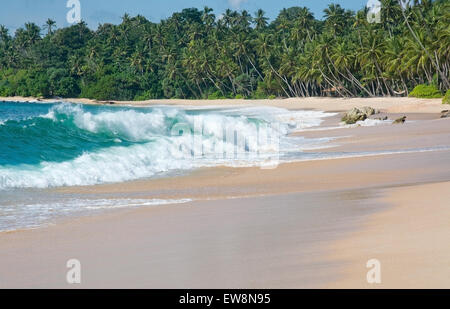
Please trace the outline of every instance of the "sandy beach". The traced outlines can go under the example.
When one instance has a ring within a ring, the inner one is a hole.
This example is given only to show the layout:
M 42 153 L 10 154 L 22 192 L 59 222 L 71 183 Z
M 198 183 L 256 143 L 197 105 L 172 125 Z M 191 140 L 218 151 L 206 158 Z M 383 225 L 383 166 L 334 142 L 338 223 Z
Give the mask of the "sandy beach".
M 407 98 L 340 99 L 331 98 L 308 98 L 310 99 L 201 101 L 169 100 L 134 102 L 112 102 L 116 105 L 147 106 L 151 105 L 228 106 L 247 104 L 342 113 L 354 107 L 372 106 L 393 120 L 406 114 L 407 122 L 401 125 L 358 126 L 340 127 L 340 115 L 329 118 L 318 128 L 295 133 L 305 137 L 334 137 L 328 148 L 322 149 L 324 158 L 283 164 L 274 169 L 217 167 L 200 169 L 183 176 L 83 187 L 67 187 L 51 189 L 61 194 L 105 194 L 114 193 L 147 195 L 152 198 L 171 199 L 188 198 L 194 201 L 185 204 L 123 209 L 92 216 L 60 221 L 53 225 L 36 229 L 0 233 L 0 288 L 9 288 L 296 288 L 450 288 L 450 166 L 447 162 L 450 157 L 450 119 L 440 119 L 440 111 L 447 109 L 440 99 L 430 100 Z M 73 286 L 66 283 L 66 261 L 76 258 L 82 264 L 82 284 Z M 366 262 L 375 258 L 381 262 L 381 284 L 368 284 Z M 85 104 L 106 104 L 89 100 L 69 100 Z M 327 159 L 326 154 L 341 154 L 342 158 Z M 4 100 L 26 101 L 26 98 L 0 98 Z
M 301 98 L 276 99 L 272 100 L 255 100 L 233 99 L 205 100 L 162 99 L 142 101 L 100 101 L 96 100 L 79 98 L 67 99 L 41 99 L 30 97 L 0 97 L 0 101 L 9 102 L 35 102 L 44 103 L 67 102 L 82 104 L 101 105 L 111 105 L 124 106 L 128 105 L 137 106 L 174 105 L 198 107 L 215 106 L 241 106 L 245 105 L 266 106 L 270 106 L 291 109 L 314 109 L 327 112 L 342 111 L 347 111 L 354 107 L 372 106 L 374 108 L 390 113 L 439 113 L 443 110 L 448 109 L 442 103 L 442 99 L 423 99 L 406 97 L 344 98 L 329 98 L 323 97 Z

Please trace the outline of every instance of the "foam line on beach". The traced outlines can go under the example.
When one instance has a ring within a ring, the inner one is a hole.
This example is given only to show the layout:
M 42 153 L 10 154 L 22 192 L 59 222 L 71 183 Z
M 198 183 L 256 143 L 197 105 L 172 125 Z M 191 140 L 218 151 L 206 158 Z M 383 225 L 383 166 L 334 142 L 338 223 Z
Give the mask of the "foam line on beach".
M 328 160 L 339 159 L 353 158 L 366 157 L 377 156 L 394 155 L 401 154 L 422 153 L 429 152 L 446 151 L 450 151 L 450 146 L 437 146 L 439 147 L 418 148 L 402 150 L 389 150 L 383 151 L 361 152 L 356 152 L 334 153 L 329 152 L 319 153 L 309 153 L 312 157 L 287 160 L 282 163 L 304 162 L 309 161 Z
M 0 205 L 1 212 L 0 221 L 0 232 L 11 231 L 19 229 L 27 229 L 40 227 L 56 219 L 71 216 L 76 216 L 89 213 L 94 213 L 98 211 L 143 207 L 182 204 L 188 203 L 194 201 L 191 199 L 139 199 L 125 198 L 123 199 L 63 199 L 54 201 L 50 201 L 38 203 L 21 203 L 13 205 Z

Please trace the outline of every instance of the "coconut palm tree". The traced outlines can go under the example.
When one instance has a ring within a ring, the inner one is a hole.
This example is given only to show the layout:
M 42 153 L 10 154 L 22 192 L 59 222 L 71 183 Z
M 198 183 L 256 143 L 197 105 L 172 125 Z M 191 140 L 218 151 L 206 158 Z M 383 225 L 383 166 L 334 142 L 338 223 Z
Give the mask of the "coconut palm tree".
M 253 22 L 257 31 L 260 31 L 266 28 L 268 23 L 268 19 L 265 15 L 265 12 L 261 9 L 259 9 L 255 14 L 255 16 L 253 20 Z
M 422 42 L 417 34 L 414 30 L 413 27 L 409 21 L 409 17 L 406 12 L 407 10 L 411 10 L 412 9 L 408 7 L 406 8 L 402 8 L 401 12 L 408 29 L 412 35 L 412 36 L 421 48 L 424 53 L 425 53 L 432 63 L 442 80 L 446 89 L 450 89 L 450 83 L 448 77 L 443 73 L 435 59 L 427 49 Z M 398 0 L 400 5 L 401 7 L 402 5 L 401 0 Z
M 47 35 L 49 36 L 53 34 L 53 30 L 56 24 L 57 23 L 53 20 L 49 18 L 46 22 L 43 28 L 46 29 L 47 29 Z
M 325 25 L 329 31 L 333 34 L 334 38 L 336 35 L 341 34 L 345 27 L 347 22 L 346 19 L 346 13 L 344 9 L 338 4 L 331 4 L 327 7 L 329 8 L 324 9 Z
M 0 26 L 0 43 L 2 44 L 6 44 L 10 39 L 9 32 L 8 28 L 5 27 L 7 26 L 1 25 Z
M 37 41 L 41 39 L 40 32 L 41 32 L 40 27 L 33 23 L 26 23 L 25 26 L 25 34 L 27 42 L 28 45 L 32 45 L 36 43 Z

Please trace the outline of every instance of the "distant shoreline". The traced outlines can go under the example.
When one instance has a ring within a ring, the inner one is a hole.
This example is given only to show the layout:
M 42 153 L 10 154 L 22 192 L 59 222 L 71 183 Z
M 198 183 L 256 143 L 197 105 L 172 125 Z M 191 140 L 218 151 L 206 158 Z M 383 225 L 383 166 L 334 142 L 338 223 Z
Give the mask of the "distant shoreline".
M 424 99 L 405 97 L 385 97 L 363 98 L 347 98 L 325 97 L 294 98 L 280 99 L 249 100 L 241 99 L 229 99 L 207 100 L 168 99 L 137 101 L 100 101 L 92 99 L 78 98 L 52 99 L 42 99 L 31 97 L 0 97 L 0 102 L 48 103 L 69 102 L 78 104 L 95 105 L 128 106 L 133 106 L 137 107 L 161 105 L 189 106 L 194 107 L 250 105 L 266 106 L 270 106 L 291 109 L 309 109 L 318 110 L 326 112 L 340 112 L 349 110 L 354 107 L 370 106 L 385 112 L 394 113 L 439 113 L 447 108 L 442 104 L 442 99 Z

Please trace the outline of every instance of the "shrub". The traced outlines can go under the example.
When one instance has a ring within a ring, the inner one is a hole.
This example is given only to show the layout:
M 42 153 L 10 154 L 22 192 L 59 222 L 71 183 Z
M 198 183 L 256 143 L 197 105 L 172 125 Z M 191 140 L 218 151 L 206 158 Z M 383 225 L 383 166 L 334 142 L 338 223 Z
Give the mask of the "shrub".
M 144 101 L 161 98 L 163 96 L 158 96 L 156 93 L 152 92 L 152 89 L 144 91 L 139 91 L 135 96 L 133 99 L 135 101 Z
M 81 97 L 99 100 L 113 100 L 119 98 L 119 86 L 114 76 L 109 75 L 103 77 L 99 80 L 93 83 L 88 84 L 84 86 L 81 92 Z
M 74 98 L 76 97 L 80 94 L 80 90 L 78 85 L 76 79 L 72 77 L 64 77 L 57 83 L 57 87 L 54 91 L 54 95 L 62 97 L 70 97 Z M 40 87 L 41 91 L 45 91 L 46 87 Z
M 270 95 L 268 98 L 271 100 L 276 99 L 276 96 L 274 95 Z
M 13 95 L 13 91 L 10 84 L 8 80 L 1 80 L 0 83 L 0 96 L 5 96 L 3 97 L 11 96 Z
M 443 104 L 450 104 L 450 89 L 448 90 L 447 91 L 443 99 Z
M 149 99 L 148 93 L 146 92 L 141 92 L 137 94 L 136 95 L 133 99 L 135 101 L 145 101 Z
M 263 92 L 259 90 L 256 90 L 253 94 L 252 92 L 251 98 L 254 99 L 266 99 L 267 97 L 267 95 Z
M 218 90 L 208 95 L 208 100 L 213 100 L 224 99 L 224 97 L 220 91 Z
M 422 84 L 417 86 L 413 89 L 413 90 L 409 95 L 410 97 L 423 98 L 441 98 L 442 94 L 438 88 L 434 85 L 428 85 Z
M 235 97 L 235 99 L 244 99 L 244 96 L 240 94 L 237 94 Z

